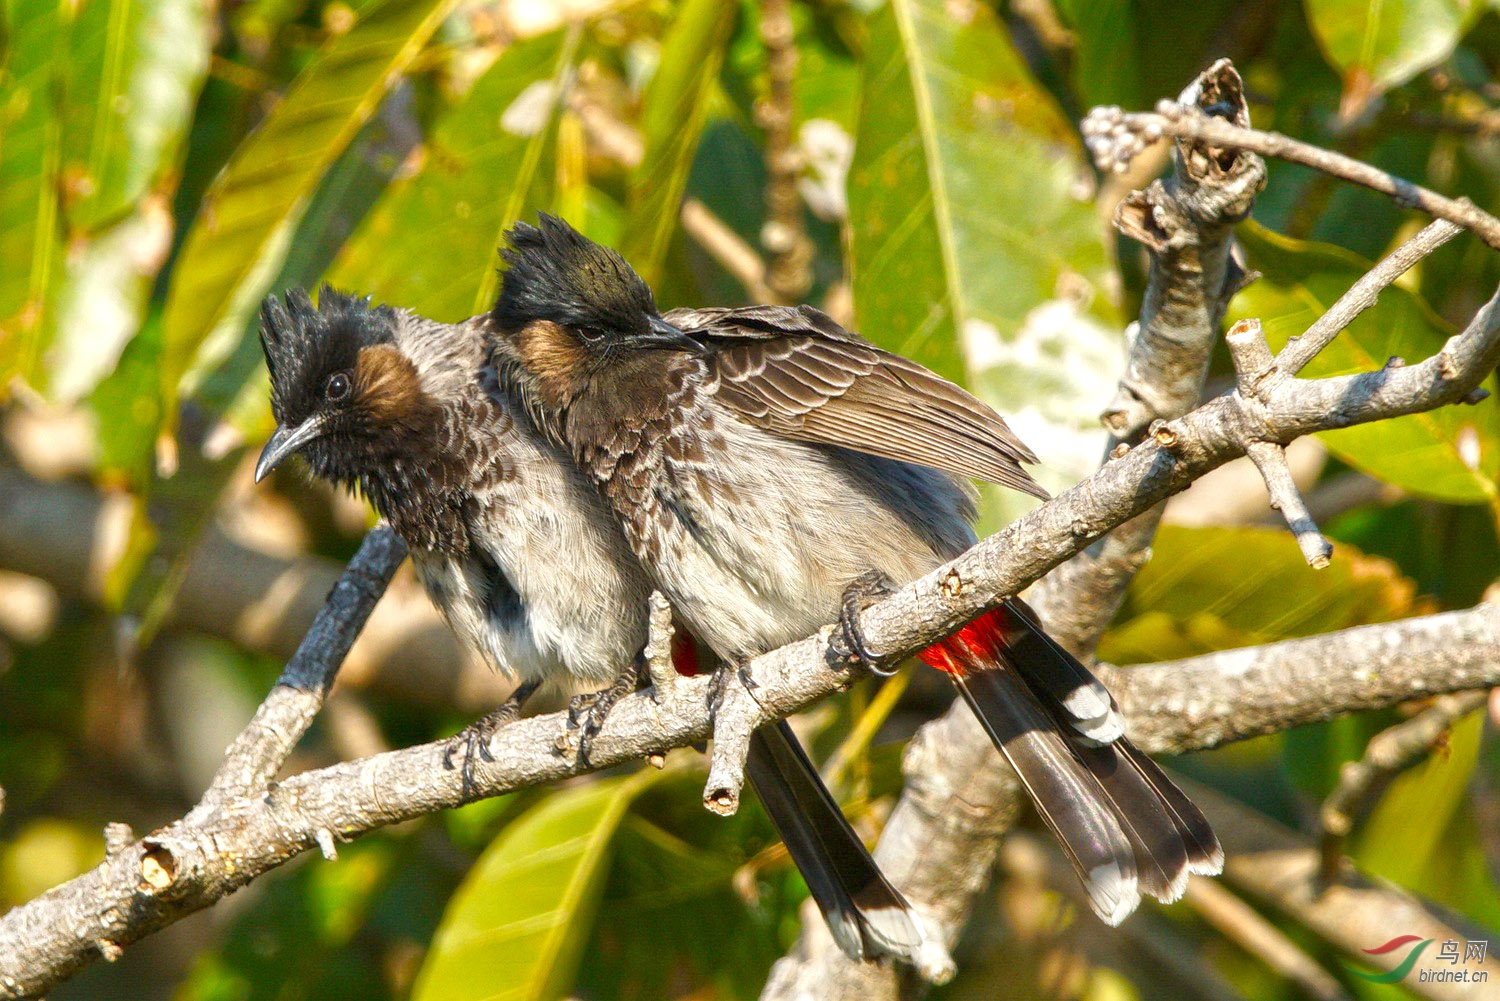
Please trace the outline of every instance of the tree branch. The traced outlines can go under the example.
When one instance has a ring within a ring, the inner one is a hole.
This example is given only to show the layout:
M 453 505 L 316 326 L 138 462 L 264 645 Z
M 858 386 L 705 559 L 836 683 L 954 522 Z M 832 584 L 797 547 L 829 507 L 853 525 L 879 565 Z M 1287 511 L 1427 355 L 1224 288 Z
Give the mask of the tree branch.
M 279 771 L 319 712 L 342 662 L 408 550 L 391 529 L 383 525 L 370 532 L 329 595 L 298 648 L 247 727 L 227 749 L 222 764 L 196 808 L 187 816 L 188 823 L 231 802 L 264 790 Z
M 1165 136 L 1252 152 L 1301 164 L 1392 197 L 1401 207 L 1418 209 L 1475 233 L 1493 248 L 1500 249 L 1500 221 L 1466 199 L 1449 198 L 1343 154 L 1310 145 L 1278 133 L 1249 129 L 1246 123 L 1231 124 L 1175 102 L 1162 102 L 1154 113 L 1127 113 L 1116 107 L 1095 108 L 1082 125 L 1085 137 L 1100 169 L 1111 169 L 1141 153 L 1147 144 Z
M 1078 490 L 1142 461 L 1163 464 L 1162 473 L 1181 456 L 1183 422 L 1237 399 L 1251 409 L 1281 405 L 1238 393 L 1214 401 L 1187 418 L 1173 420 L 1195 404 L 1228 300 L 1249 279 L 1230 258 L 1231 225 L 1246 214 L 1264 181 L 1264 166 L 1256 156 L 1234 153 L 1241 145 L 1221 142 L 1219 132 L 1179 133 L 1172 178 L 1126 200 L 1117 213 L 1117 225 L 1152 251 L 1151 272 L 1140 324 L 1120 390 L 1103 416 L 1113 435 L 1104 469 Z M 967 711 L 958 706 L 917 734 L 903 770 L 908 784 L 886 827 L 875 857 L 913 902 L 935 914 L 952 940 L 987 878 L 998 839 L 1016 810 L 1017 786 Z M 1148 503 L 1136 509 L 1141 514 L 1042 581 L 1032 599 L 1051 633 L 1087 659 L 1146 556 L 1162 512 Z M 891 972 L 854 966 L 830 950 L 804 944 L 800 955 L 783 959 L 762 997 L 767 999 L 826 993 L 873 998 L 896 997 L 901 987 Z M 1204 72 L 1172 107 L 1193 107 L 1193 117 L 1241 134 L 1250 123 L 1239 77 L 1223 59 Z M 1284 427 L 1234 431 L 1226 424 L 1219 427 L 1242 442 L 1242 452 L 1293 441 Z M 1092 115 L 1086 133 L 1095 152 L 1127 129 Z M 1086 518 L 1066 527 L 1078 536 L 1095 538 Z M 1486 306 L 1480 327 L 1494 324 L 1494 301 Z M 1152 138 L 1152 128 L 1131 133 L 1143 143 Z M 1019 535 L 1009 541 L 1024 548 L 1030 539 Z M 1437 235 L 1430 232 L 1417 246 L 1426 247 Z M 1343 415 L 1329 415 L 1336 426 L 1345 426 Z M 1394 281 L 1394 263 L 1380 277 Z M 1281 369 L 1273 383 L 1290 376 Z M 1101 169 L 1115 165 L 1100 157 Z
M 1111 434 L 1105 456 L 1125 455 L 1154 422 L 1183 415 L 1199 402 L 1210 357 L 1230 298 L 1246 278 L 1231 256 L 1233 225 L 1249 212 L 1266 179 L 1264 164 L 1256 156 L 1239 156 L 1199 144 L 1179 143 L 1173 152 L 1173 174 L 1127 197 L 1116 210 L 1115 226 L 1147 247 L 1151 258 L 1150 274 L 1129 356 L 1117 390 L 1101 417 Z M 942 913 L 944 930 L 953 939 L 987 880 L 999 837 L 1019 809 L 1019 788 L 969 711 L 959 704 L 917 736 L 926 754 L 909 756 L 904 768 L 907 786 L 885 830 L 875 857 L 914 903 Z M 1087 660 L 1116 611 L 1130 580 L 1145 561 L 1163 509 L 1150 505 L 1077 558 L 1053 571 L 1032 593 L 1032 600 L 1052 636 Z M 800 990 L 848 994 L 876 989 L 882 997 L 896 996 L 895 977 L 859 968 L 825 947 L 797 972 L 789 959 L 779 972 L 791 989 L 766 989 L 763 998 L 793 997 Z M 1238 73 L 1221 59 L 1199 76 L 1179 97 L 1184 102 L 1248 125 L 1249 113 Z

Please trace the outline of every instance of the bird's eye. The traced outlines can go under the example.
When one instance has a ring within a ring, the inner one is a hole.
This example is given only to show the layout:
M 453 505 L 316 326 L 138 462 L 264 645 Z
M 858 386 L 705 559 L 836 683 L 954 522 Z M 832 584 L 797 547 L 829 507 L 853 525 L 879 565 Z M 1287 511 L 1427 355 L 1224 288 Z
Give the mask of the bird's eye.
M 347 373 L 337 372 L 330 377 L 325 388 L 325 398 L 331 402 L 337 402 L 346 398 L 351 390 L 350 381 Z

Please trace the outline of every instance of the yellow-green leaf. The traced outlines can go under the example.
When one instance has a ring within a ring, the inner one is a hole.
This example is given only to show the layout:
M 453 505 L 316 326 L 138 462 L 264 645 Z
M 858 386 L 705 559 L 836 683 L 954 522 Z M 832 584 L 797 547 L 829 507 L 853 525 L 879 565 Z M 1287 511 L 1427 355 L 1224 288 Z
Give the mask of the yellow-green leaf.
M 530 210 L 547 204 L 537 189 L 547 174 L 539 169 L 576 51 L 578 32 L 556 32 L 512 46 L 474 85 L 469 94 L 437 123 L 422 153 L 422 168 L 412 177 L 391 186 L 340 253 L 327 280 L 339 287 L 354 290 L 446 322 L 461 320 L 491 304 L 501 231 Z
M 228 353 L 284 256 L 287 241 L 315 186 L 436 29 L 456 0 L 376 0 L 361 7 L 355 26 L 330 41 L 294 83 L 282 102 L 238 149 L 210 189 L 174 267 L 165 310 L 161 380 L 165 399 L 175 401 L 179 381 L 211 333 L 222 328 L 228 335 L 215 349 Z
M 1152 544 L 1152 558 L 1133 581 L 1117 621 L 1099 646 L 1100 657 L 1115 664 L 1156 661 L 1322 633 L 1361 624 L 1391 620 L 1416 613 L 1415 585 L 1386 559 L 1369 556 L 1347 545 L 1338 545 L 1333 563 L 1321 572 L 1309 569 L 1292 535 L 1280 527 L 1190 527 L 1165 525 Z
M 16 372 L 35 384 L 39 381 L 40 338 L 48 297 L 62 264 L 60 221 L 58 215 L 63 118 L 58 97 L 60 69 L 66 64 L 70 6 L 59 0 L 15 0 L 6 7 L 4 63 L 0 89 L 0 262 L 0 378 L 0 387 Z
M 1495 503 L 1500 496 L 1500 402 L 1494 395 L 1498 387 L 1493 374 L 1483 384 L 1493 395 L 1475 406 L 1454 406 L 1383 422 L 1326 432 L 1320 435 L 1331 451 L 1346 462 L 1419 496 L 1456 503 Z M 1371 265 L 1358 256 L 1331 245 L 1295 241 L 1247 222 L 1238 232 L 1250 265 L 1262 275 L 1231 304 L 1231 319 L 1254 316 L 1261 320 L 1273 350 L 1279 350 L 1289 338 L 1305 331 Z M 1303 377 L 1314 378 L 1376 370 L 1394 356 L 1414 364 L 1436 353 L 1453 331 L 1419 296 L 1398 285 L 1383 291 L 1376 305 L 1362 314 L 1303 370 Z
M 631 178 L 627 203 L 628 217 L 621 252 L 650 284 L 657 283 L 677 222 L 683 195 L 707 117 L 718 74 L 736 14 L 736 5 L 722 0 L 685 0 L 664 40 L 660 62 L 645 94 L 643 122 L 644 156 Z
M 1122 333 L 1107 290 L 1114 284 L 1111 262 L 1073 129 L 1046 91 L 1033 79 L 994 12 L 984 5 L 933 0 L 893 0 L 871 17 L 857 146 L 848 184 L 853 290 L 859 332 L 882 346 L 905 355 L 974 390 L 1009 416 L 1023 416 L 1021 432 L 1051 465 L 1069 466 L 1063 455 L 1084 455 L 1079 471 L 1096 466 L 1103 447 L 1096 412 L 1120 372 Z
M 606 779 L 560 789 L 506 827 L 481 857 L 449 905 L 412 992 L 413 1001 L 548 1001 L 564 995 L 571 985 L 598 906 L 611 856 L 611 843 L 630 803 L 663 773 L 651 769 L 623 778 Z
M 1381 91 L 1398 85 L 1449 56 L 1463 32 L 1468 16 L 1479 12 L 1484 5 L 1460 0 L 1305 0 L 1310 28 L 1329 62 L 1343 74 L 1347 86 L 1358 92 Z

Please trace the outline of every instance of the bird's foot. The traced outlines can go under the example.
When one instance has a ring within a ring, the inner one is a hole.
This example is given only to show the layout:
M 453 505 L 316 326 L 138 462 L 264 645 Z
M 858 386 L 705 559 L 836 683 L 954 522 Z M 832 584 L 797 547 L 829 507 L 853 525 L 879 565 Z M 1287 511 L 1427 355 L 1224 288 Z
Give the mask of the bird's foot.
M 463 794 L 467 797 L 478 791 L 474 776 L 475 760 L 494 761 L 490 746 L 491 739 L 502 728 L 518 719 L 526 701 L 541 685 L 540 679 L 522 682 L 501 706 L 468 726 L 450 739 L 444 753 L 444 768 L 453 770 L 455 752 L 462 750 L 460 769 Z
M 886 677 L 895 673 L 880 666 L 880 657 L 869 648 L 859 620 L 863 610 L 877 600 L 894 593 L 896 586 L 893 580 L 881 570 L 872 569 L 860 575 L 844 590 L 838 628 L 832 635 L 831 646 L 841 661 L 857 661 L 873 674 Z
M 712 716 L 716 716 L 724 700 L 730 679 L 737 678 L 742 686 L 752 694 L 760 686 L 750 675 L 747 664 L 743 662 L 733 663 L 721 662 L 715 669 L 711 677 L 708 692 L 708 706 Z
M 646 674 L 644 660 L 638 656 L 608 687 L 599 691 L 577 695 L 568 700 L 567 729 L 579 731 L 577 748 L 578 760 L 586 766 L 591 766 L 590 755 L 593 740 L 601 730 L 610 712 L 623 697 L 638 690 Z

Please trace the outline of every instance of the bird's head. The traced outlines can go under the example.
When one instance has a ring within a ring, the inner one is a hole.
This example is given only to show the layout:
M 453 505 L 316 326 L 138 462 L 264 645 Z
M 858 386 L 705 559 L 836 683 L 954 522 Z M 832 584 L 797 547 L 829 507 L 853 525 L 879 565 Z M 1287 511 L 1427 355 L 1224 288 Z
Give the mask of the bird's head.
M 490 317 L 501 336 L 502 348 L 532 374 L 561 381 L 571 380 L 634 351 L 663 349 L 698 353 L 699 344 L 661 317 L 649 286 L 616 251 L 591 241 L 562 220 L 542 212 L 538 227 L 519 222 L 508 231 L 501 291 Z
M 302 289 L 287 292 L 284 304 L 273 295 L 264 300 L 261 311 L 261 340 L 271 378 L 272 408 L 278 427 L 262 452 L 255 474 L 257 482 L 293 453 L 301 453 L 317 476 L 346 484 L 357 479 L 374 456 L 398 447 L 396 430 L 412 425 L 424 402 L 416 366 L 404 355 L 395 338 L 403 315 L 388 306 L 372 307 L 368 299 L 341 294 L 325 286 L 315 307 Z

